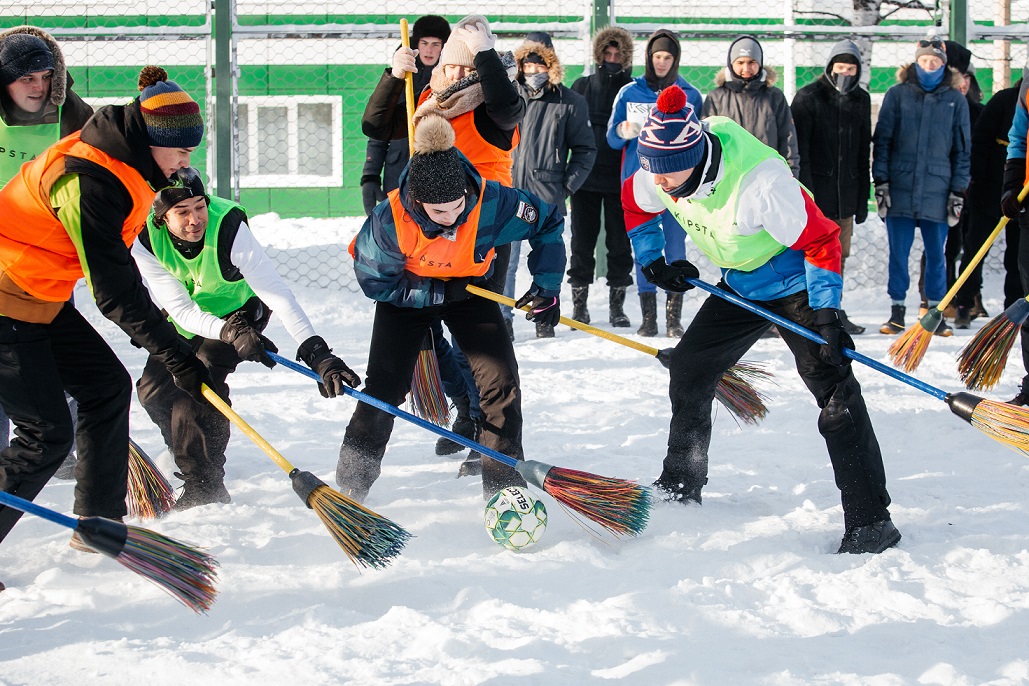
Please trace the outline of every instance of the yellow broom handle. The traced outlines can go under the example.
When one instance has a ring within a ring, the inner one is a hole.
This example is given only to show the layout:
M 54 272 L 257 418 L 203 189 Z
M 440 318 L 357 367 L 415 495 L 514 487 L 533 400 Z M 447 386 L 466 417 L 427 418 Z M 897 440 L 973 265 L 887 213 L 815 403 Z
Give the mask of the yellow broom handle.
M 205 384 L 201 385 L 203 396 L 234 424 L 244 432 L 248 437 L 268 454 L 276 464 L 288 474 L 296 468 L 245 421 L 219 396 Z
M 413 156 L 414 152 L 414 123 L 413 118 L 415 110 L 415 97 L 413 83 L 413 72 L 405 72 L 405 94 L 409 150 L 409 154 Z M 410 40 L 408 26 L 408 22 L 406 18 L 401 18 L 400 23 L 402 47 L 410 49 Z
M 940 302 L 935 307 L 940 311 L 944 310 L 969 278 L 973 269 L 982 261 L 992 245 L 1009 221 L 1008 216 L 1003 216 L 972 259 L 958 277 L 953 285 Z M 1029 180 L 1017 196 L 1020 203 L 1024 201 L 1029 192 Z
M 660 351 L 658 349 L 598 328 L 561 316 L 559 322 L 570 327 L 611 341 L 648 354 L 657 358 Z M 515 300 L 488 290 L 470 284 L 466 286 L 467 290 L 473 294 L 508 306 L 515 307 Z M 526 306 L 518 309 L 527 311 L 530 307 Z

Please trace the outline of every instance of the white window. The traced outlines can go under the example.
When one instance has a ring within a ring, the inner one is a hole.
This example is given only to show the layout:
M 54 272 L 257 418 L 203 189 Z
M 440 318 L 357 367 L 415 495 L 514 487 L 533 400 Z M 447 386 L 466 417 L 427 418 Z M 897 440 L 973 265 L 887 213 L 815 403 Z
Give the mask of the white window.
M 240 186 L 244 188 L 269 187 L 342 187 L 342 99 L 338 96 L 240 96 L 238 104 Z

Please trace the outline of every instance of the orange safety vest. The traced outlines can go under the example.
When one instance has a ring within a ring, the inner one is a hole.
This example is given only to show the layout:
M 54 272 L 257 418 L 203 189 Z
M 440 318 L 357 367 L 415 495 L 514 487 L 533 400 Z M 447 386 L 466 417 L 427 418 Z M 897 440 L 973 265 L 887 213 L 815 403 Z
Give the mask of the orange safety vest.
M 121 237 L 128 248 L 144 227 L 155 192 L 137 170 L 81 140 L 78 131 L 58 141 L 34 160 L 23 165 L 19 172 L 0 192 L 0 210 L 4 218 L 0 225 L 0 314 L 28 321 L 39 321 L 40 309 L 53 309 L 53 303 L 61 305 L 71 297 L 76 282 L 85 275 L 75 245 L 50 202 L 50 191 L 59 178 L 66 174 L 66 157 L 89 160 L 112 172 L 130 193 L 133 205 L 121 228 Z
M 520 140 L 520 131 L 518 127 L 514 131 L 511 150 L 502 150 L 484 139 L 475 127 L 474 110 L 448 120 L 455 132 L 455 146 L 472 164 L 484 180 L 493 180 L 511 188 L 513 184 L 512 168 L 513 162 L 512 155 Z M 426 89 L 419 99 L 419 105 L 427 99 L 431 93 L 430 89 Z

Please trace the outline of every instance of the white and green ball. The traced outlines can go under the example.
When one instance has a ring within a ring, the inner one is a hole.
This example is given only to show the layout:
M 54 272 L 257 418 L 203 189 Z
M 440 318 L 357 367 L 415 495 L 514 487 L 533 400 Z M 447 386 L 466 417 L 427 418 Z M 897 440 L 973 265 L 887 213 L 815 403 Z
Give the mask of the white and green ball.
M 524 489 L 517 487 L 508 487 L 495 494 L 485 508 L 484 521 L 486 528 L 496 543 L 511 550 L 520 551 L 532 546 L 541 539 L 546 529 L 548 516 L 544 503 L 534 498 Z

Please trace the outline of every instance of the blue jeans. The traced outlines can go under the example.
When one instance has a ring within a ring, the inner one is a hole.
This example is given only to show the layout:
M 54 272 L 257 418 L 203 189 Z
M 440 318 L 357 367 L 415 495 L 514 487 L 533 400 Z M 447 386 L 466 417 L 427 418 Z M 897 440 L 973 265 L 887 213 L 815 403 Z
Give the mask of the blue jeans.
M 889 246 L 888 285 L 888 294 L 892 301 L 903 301 L 910 285 L 909 265 L 909 254 L 913 241 L 916 224 L 920 228 L 926 260 L 925 277 L 925 292 L 927 300 L 933 304 L 942 300 L 947 291 L 946 266 L 944 250 L 948 229 L 946 222 L 937 222 L 921 219 L 887 216 L 886 224 Z
M 451 344 L 445 337 L 441 320 L 437 319 L 430 327 L 444 391 L 449 398 L 467 396 L 469 400 L 469 416 L 477 422 L 481 421 L 482 415 L 479 399 L 479 393 L 469 363 L 455 342 Z
M 685 240 L 686 236 L 685 231 L 670 212 L 666 211 L 660 216 L 665 240 L 664 252 L 666 263 L 670 263 L 676 260 L 686 259 Z M 635 265 L 637 288 L 638 293 L 656 293 L 656 286 L 649 282 L 642 273 L 642 265 L 636 260 Z

